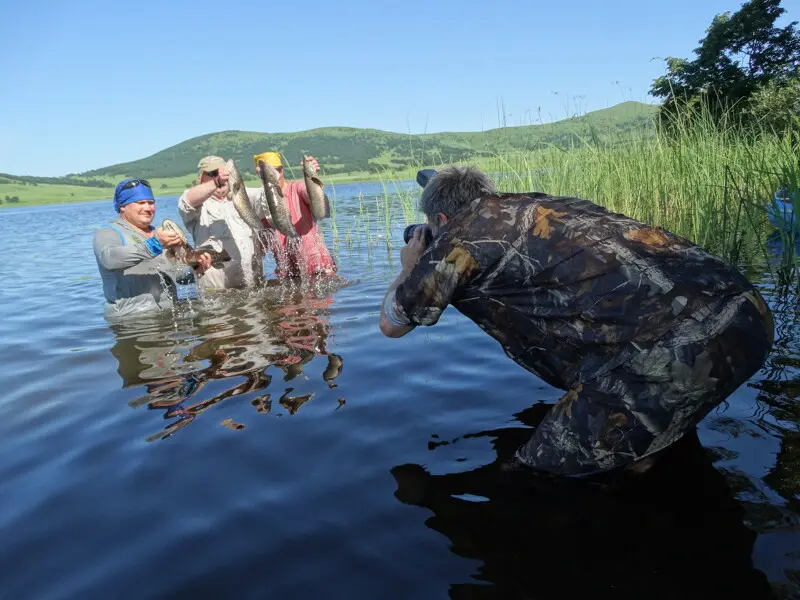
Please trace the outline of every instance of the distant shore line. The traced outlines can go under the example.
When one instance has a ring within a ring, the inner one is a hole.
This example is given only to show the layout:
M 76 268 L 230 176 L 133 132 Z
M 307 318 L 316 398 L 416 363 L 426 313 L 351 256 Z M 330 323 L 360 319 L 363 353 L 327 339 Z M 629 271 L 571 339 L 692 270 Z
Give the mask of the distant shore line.
M 0 209 L 9 209 L 26 207 L 111 201 L 113 196 L 113 189 L 71 185 L 63 187 L 67 188 L 51 197 L 34 200 L 20 200 L 16 202 L 9 202 L 5 200 L 6 196 L 14 197 L 14 190 L 8 191 L 4 190 L 5 184 L 0 184 Z M 414 176 L 413 172 L 404 172 L 400 173 L 387 173 L 382 176 L 378 175 L 370 177 L 356 175 L 325 178 L 323 182 L 327 185 L 361 183 L 378 183 L 396 180 L 396 181 L 413 180 Z M 178 197 L 189 188 L 172 188 L 160 189 L 154 186 L 155 199 L 171 197 Z M 53 188 L 62 187 L 56 184 L 40 184 L 36 187 L 52 193 Z M 255 187 L 261 183 L 257 180 L 245 181 L 246 185 Z M 109 195 L 106 197 L 97 197 L 101 190 Z

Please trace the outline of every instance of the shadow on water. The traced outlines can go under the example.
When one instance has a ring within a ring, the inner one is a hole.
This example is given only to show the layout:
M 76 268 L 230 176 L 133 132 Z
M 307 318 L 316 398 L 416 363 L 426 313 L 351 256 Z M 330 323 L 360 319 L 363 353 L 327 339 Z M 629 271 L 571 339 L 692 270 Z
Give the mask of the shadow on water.
M 123 387 L 144 387 L 148 393 L 129 402 L 130 407 L 164 412 L 163 418 L 171 421 L 163 430 L 148 436 L 147 441 L 164 439 L 191 423 L 210 408 L 229 398 L 265 391 L 276 378 L 288 384 L 275 400 L 291 416 L 314 397 L 314 393 L 296 395 L 290 382 L 305 376 L 304 370 L 316 356 L 325 356 L 328 364 L 319 376 L 332 390 L 343 368 L 342 356 L 326 351 L 331 329 L 329 321 L 333 298 L 324 291 L 310 286 L 273 285 L 257 291 L 224 293 L 200 303 L 186 303 L 172 330 L 159 321 L 114 325 L 115 343 L 111 350 L 119 365 L 118 372 L 123 380 Z M 262 393 L 250 401 L 258 413 L 271 413 L 273 406 L 273 393 Z M 223 384 L 219 390 L 202 399 L 202 391 L 212 383 Z M 226 418 L 219 424 L 230 429 L 245 429 L 243 425 Z M 340 397 L 336 409 L 346 402 Z M 213 313 L 204 314 L 209 307 Z
M 497 457 L 494 462 L 466 472 L 431 475 L 421 465 L 405 464 L 391 469 L 397 485 L 395 496 L 404 504 L 426 508 L 433 513 L 424 524 L 449 538 L 455 555 L 483 561 L 471 583 L 452 583 L 449 597 L 461 600 L 483 599 L 574 598 L 587 594 L 618 598 L 774 598 L 766 576 L 753 566 L 751 556 L 757 534 L 743 524 L 745 511 L 725 477 L 713 467 L 714 452 L 703 448 L 695 434 L 676 444 L 660 463 L 634 481 L 559 481 L 535 476 L 524 470 L 510 470 L 506 467 L 520 444 L 524 443 L 551 405 L 540 403 L 515 415 L 523 426 L 478 432 L 463 437 L 489 437 Z

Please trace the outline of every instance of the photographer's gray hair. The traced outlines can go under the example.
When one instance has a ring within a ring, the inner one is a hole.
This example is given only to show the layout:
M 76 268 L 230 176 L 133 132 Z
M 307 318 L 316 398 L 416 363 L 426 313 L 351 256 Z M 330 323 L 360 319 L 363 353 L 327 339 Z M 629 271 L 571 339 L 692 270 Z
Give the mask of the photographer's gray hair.
M 451 218 L 470 202 L 479 197 L 496 194 L 497 190 L 495 185 L 487 175 L 475 167 L 467 166 L 450 165 L 441 169 L 432 177 L 423 190 L 419 204 L 420 211 L 424 213 L 429 219 L 433 219 L 440 212 Z

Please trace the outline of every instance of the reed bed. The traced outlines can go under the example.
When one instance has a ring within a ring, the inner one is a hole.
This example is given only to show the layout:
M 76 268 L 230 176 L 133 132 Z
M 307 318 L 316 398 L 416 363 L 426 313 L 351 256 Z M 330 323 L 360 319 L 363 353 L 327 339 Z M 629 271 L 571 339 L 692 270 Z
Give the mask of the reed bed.
M 780 134 L 743 128 L 731 120 L 713 120 L 701 110 L 696 114 L 678 115 L 670 131 L 652 128 L 632 131 L 622 135 L 588 129 L 584 138 L 568 146 L 549 145 L 527 152 L 513 150 L 476 153 L 474 159 L 462 162 L 477 164 L 494 177 L 501 191 L 514 192 L 540 191 L 555 195 L 582 197 L 639 220 L 671 231 L 736 264 L 763 263 L 785 284 L 799 285 L 796 228 L 775 228 L 767 218 L 776 191 L 783 185 L 793 199 L 795 214 L 800 214 L 800 157 L 800 136 L 797 131 Z M 417 210 L 419 190 L 404 185 L 389 173 L 383 179 L 383 194 L 372 198 L 359 197 L 354 226 L 349 227 L 346 242 L 352 244 L 357 237 L 368 244 L 398 245 L 399 227 L 425 218 Z M 767 250 L 767 238 L 782 237 L 783 249 L 779 262 L 770 259 Z M 335 223 L 331 226 L 334 233 L 340 228 Z M 439 168 L 441 163 L 424 166 Z

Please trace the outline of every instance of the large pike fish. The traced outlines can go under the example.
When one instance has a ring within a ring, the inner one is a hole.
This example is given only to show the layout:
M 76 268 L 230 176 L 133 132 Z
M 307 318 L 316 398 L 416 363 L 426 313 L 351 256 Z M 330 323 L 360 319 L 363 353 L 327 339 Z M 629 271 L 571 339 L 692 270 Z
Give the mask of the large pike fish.
M 171 259 L 176 259 L 194 268 L 198 265 L 197 255 L 204 252 L 211 254 L 212 266 L 219 267 L 225 262 L 231 260 L 229 255 L 225 249 L 219 252 L 209 248 L 202 247 L 195 249 L 191 247 L 185 234 L 181 228 L 173 221 L 169 219 L 164 219 L 162 223 L 162 228 L 170 232 L 178 234 L 183 242 L 182 246 L 170 248 L 166 251 L 166 256 Z
M 263 161 L 259 161 L 260 175 L 263 184 L 265 195 L 269 210 L 271 220 L 279 232 L 288 238 L 300 238 L 293 226 L 286 201 L 277 179 L 275 170 L 267 167 Z
M 229 183 L 231 191 L 232 200 L 237 211 L 246 224 L 250 226 L 255 232 L 266 230 L 266 228 L 255 212 L 247 194 L 244 180 L 241 175 L 233 160 L 229 159 L 226 164 L 229 175 Z
M 310 163 L 304 156 L 303 165 L 303 171 L 305 183 L 310 203 L 311 212 L 315 220 L 318 220 L 330 217 L 330 208 L 323 190 L 323 185 Z

